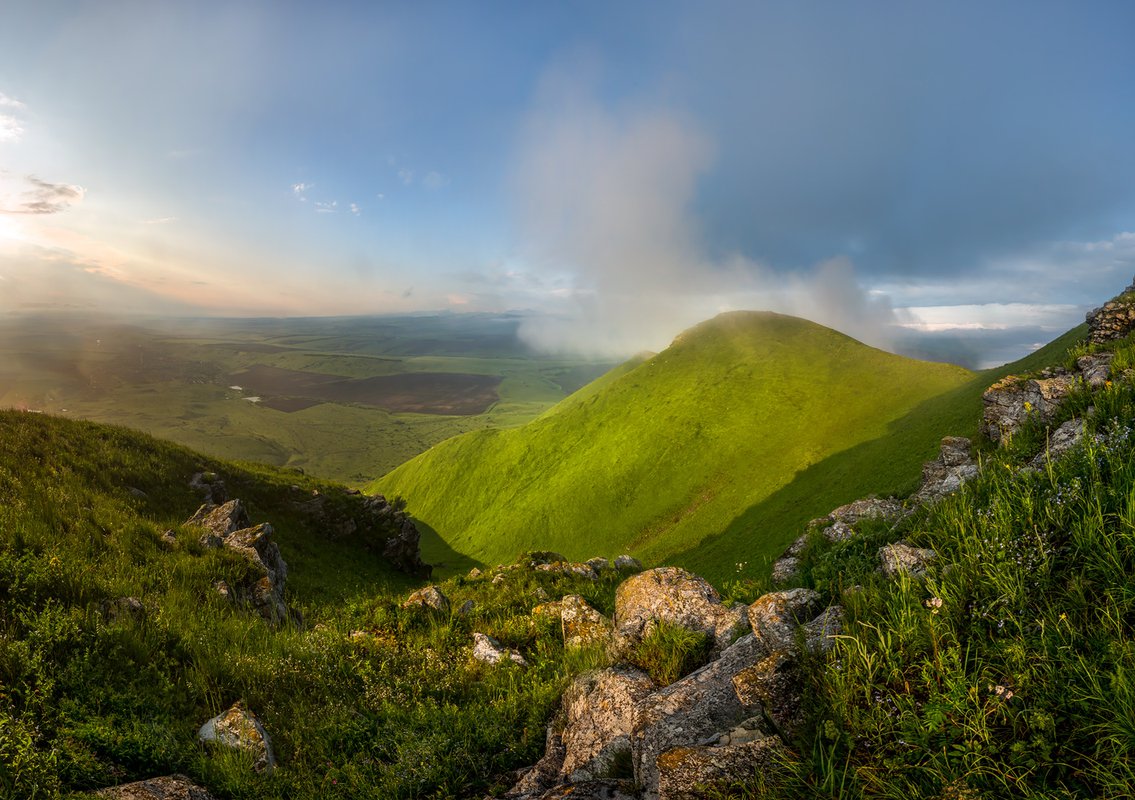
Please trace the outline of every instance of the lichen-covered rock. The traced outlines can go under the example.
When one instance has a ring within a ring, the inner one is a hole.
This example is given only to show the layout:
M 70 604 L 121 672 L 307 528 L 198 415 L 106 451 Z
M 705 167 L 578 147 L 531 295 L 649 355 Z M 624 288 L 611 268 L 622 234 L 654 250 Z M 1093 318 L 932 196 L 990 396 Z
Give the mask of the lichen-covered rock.
M 1078 370 L 1081 374 L 1083 379 L 1091 388 L 1096 389 L 1104 387 L 1111 376 L 1111 364 L 1115 354 L 1106 352 L 1080 356 L 1076 362 Z
M 175 774 L 168 776 L 158 777 L 95 791 L 94 796 L 106 800 L 215 800 L 214 796 L 203 788 L 193 783 L 184 775 Z
M 288 618 L 288 610 L 283 598 L 288 569 L 277 544 L 272 539 L 273 529 L 267 522 L 256 526 L 235 531 L 223 540 L 225 547 L 244 556 L 261 574 L 252 584 L 238 587 L 236 593 L 241 599 L 249 602 L 265 620 L 275 623 L 282 622 Z
M 608 570 L 612 568 L 610 561 L 606 558 L 600 557 L 595 557 L 587 560 L 585 563 L 598 573 Z
M 474 644 L 472 654 L 474 659 L 494 665 L 504 662 L 510 662 L 522 667 L 527 666 L 527 662 L 519 652 L 513 649 L 505 648 L 495 639 L 482 633 L 473 632 Z
M 568 559 L 562 554 L 552 551 L 529 551 L 522 554 L 517 561 L 517 565 L 525 565 L 532 569 L 538 566 L 557 563 L 568 562 Z
M 966 437 L 944 437 L 941 443 L 939 457 L 935 461 L 927 462 L 923 465 L 922 484 L 914 496 L 915 500 L 922 503 L 932 503 L 956 491 L 964 482 L 978 475 L 979 468 L 972 456 L 972 442 Z
M 140 620 L 146 616 L 146 609 L 143 603 L 137 597 L 127 596 L 104 601 L 102 605 L 103 612 L 107 619 L 111 622 L 129 618 Z
M 747 634 L 725 650 L 720 657 L 671 685 L 644 698 L 635 706 L 631 739 L 632 755 L 636 779 L 643 788 L 645 797 L 658 798 L 659 775 L 658 756 L 671 748 L 695 742 L 729 729 L 748 716 L 738 700 L 732 682 L 734 674 L 766 657 L 768 650 L 751 634 Z
M 483 574 L 483 572 L 480 568 L 474 567 L 468 572 L 467 577 L 468 579 L 473 580 L 480 578 Z
M 617 570 L 626 571 L 641 572 L 644 568 L 642 563 L 637 559 L 627 554 L 623 554 L 615 558 L 614 562 L 614 566 Z
M 713 638 L 718 649 L 723 648 L 731 642 L 738 631 L 747 627 L 743 606 L 731 608 L 723 605 L 717 591 L 704 579 L 677 567 L 663 567 L 642 572 L 625 580 L 616 590 L 615 633 L 617 650 L 627 651 L 650 633 L 658 622 L 662 621 L 707 634 Z
M 537 617 L 560 620 L 562 619 L 562 601 L 558 600 L 541 603 L 532 608 L 531 615 Z
M 818 592 L 803 587 L 765 594 L 749 606 L 747 610 L 749 621 L 754 635 L 769 652 L 793 649 L 796 643 L 796 633 L 799 627 L 813 618 L 821 608 L 821 597 Z
M 772 567 L 771 576 L 772 582 L 777 585 L 782 585 L 792 581 L 799 577 L 801 572 L 800 559 L 793 556 L 784 556 L 775 561 Z
M 587 563 L 562 561 L 535 564 L 534 568 L 539 571 L 558 573 L 568 575 L 572 575 L 592 580 L 598 579 L 598 575 L 595 569 Z
M 842 606 L 834 605 L 825 609 L 817 617 L 803 625 L 805 644 L 810 652 L 827 652 L 834 647 L 837 637 L 842 634 L 844 613 Z
M 402 603 L 402 609 L 409 609 L 416 608 L 427 609 L 446 616 L 450 613 L 451 605 L 449 600 L 437 585 L 430 585 L 415 591 Z
M 884 519 L 891 520 L 899 518 L 902 514 L 902 504 L 893 498 L 880 498 L 868 497 L 839 507 L 830 512 L 829 517 L 835 522 L 841 522 L 847 525 L 853 526 L 861 520 L 868 519 Z
M 565 647 L 574 648 L 607 643 L 611 634 L 611 625 L 608 619 L 589 605 L 580 595 L 567 595 L 560 602 L 562 629 Z
M 754 665 L 743 670 L 733 677 L 734 690 L 740 703 L 751 714 L 763 709 L 765 715 L 774 725 L 777 733 L 790 740 L 798 731 L 803 722 L 802 707 L 802 673 L 796 658 L 791 652 L 777 651 Z
M 1085 316 L 1089 327 L 1089 341 L 1098 345 L 1123 338 L 1135 328 L 1135 282 L 1122 293 L 1099 308 L 1094 309 Z
M 208 503 L 201 506 L 185 524 L 197 526 L 206 529 L 200 540 L 201 546 L 209 548 L 220 548 L 228 536 L 238 530 L 250 527 L 251 523 L 243 503 L 237 498 L 218 506 Z
M 253 758 L 253 768 L 259 772 L 273 769 L 276 764 L 268 734 L 254 715 L 237 702 L 224 712 L 206 722 L 198 731 L 198 740 L 207 746 L 218 747 L 246 752 Z
M 600 780 L 556 786 L 541 794 L 537 800 L 637 800 L 638 796 L 631 781 L 610 781 Z
M 992 442 L 1004 444 L 1031 416 L 1045 423 L 1053 418 L 1075 384 L 1075 377 L 1063 374 L 1047 378 L 1025 379 L 1009 376 L 989 387 L 983 394 L 983 406 L 982 431 Z
M 836 520 L 833 524 L 822 530 L 823 535 L 828 541 L 833 543 L 847 541 L 855 536 L 855 531 L 852 526 L 841 520 Z
M 701 800 L 707 796 L 706 789 L 715 784 L 727 785 L 731 783 L 744 781 L 759 773 L 778 769 L 778 756 L 785 747 L 778 737 L 765 737 L 740 744 L 715 747 L 695 746 L 675 747 L 660 755 L 656 761 L 659 778 L 657 791 L 644 796 L 661 800 Z
M 212 506 L 218 506 L 223 504 L 228 500 L 226 488 L 223 480 L 214 472 L 197 472 L 190 479 L 189 486 L 201 494 L 204 504 Z
M 878 552 L 882 571 L 887 577 L 894 578 L 904 572 L 916 577 L 924 574 L 929 566 L 936 558 L 936 554 L 932 549 L 915 548 L 907 544 L 901 542 L 882 546 Z
M 1058 458 L 1074 448 L 1082 442 L 1085 434 L 1085 425 L 1083 420 L 1077 418 L 1065 422 L 1049 433 L 1047 447 L 1029 462 L 1031 466 L 1037 468 L 1043 467 L 1047 460 Z
M 564 694 L 562 702 L 562 740 L 565 751 L 560 775 L 566 783 L 597 779 L 610 774 L 619 756 L 629 756 L 631 749 L 630 739 L 635 705 L 658 687 L 646 673 L 631 667 L 613 667 L 585 674 L 576 679 Z

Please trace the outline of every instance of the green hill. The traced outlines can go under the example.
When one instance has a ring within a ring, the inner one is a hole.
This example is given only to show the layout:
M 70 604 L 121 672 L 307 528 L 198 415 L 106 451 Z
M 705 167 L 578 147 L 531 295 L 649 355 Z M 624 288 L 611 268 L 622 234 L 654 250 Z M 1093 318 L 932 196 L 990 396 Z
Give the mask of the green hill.
M 910 360 L 874 349 L 820 325 L 772 313 L 727 313 L 685 332 L 663 352 L 580 391 L 525 427 L 504 431 L 480 431 L 445 441 L 377 481 L 373 488 L 406 498 L 414 515 L 440 537 L 424 547 L 424 557 L 460 569 L 470 562 L 509 562 L 519 551 L 537 546 L 581 558 L 627 550 L 649 561 L 695 565 L 717 580 L 737 570 L 754 570 L 795 535 L 795 526 L 773 531 L 739 523 L 749 510 L 783 490 L 798 475 L 840 453 L 886 436 L 922 404 L 968 385 L 974 374 L 955 366 Z M 953 405 L 948 404 L 905 432 L 903 442 L 875 453 L 872 474 L 855 474 L 835 492 L 849 500 L 861 494 L 909 484 L 942 435 L 954 432 Z M 832 508 L 826 499 L 806 498 L 794 511 L 815 516 Z M 692 551 L 712 536 L 711 558 L 702 558 Z

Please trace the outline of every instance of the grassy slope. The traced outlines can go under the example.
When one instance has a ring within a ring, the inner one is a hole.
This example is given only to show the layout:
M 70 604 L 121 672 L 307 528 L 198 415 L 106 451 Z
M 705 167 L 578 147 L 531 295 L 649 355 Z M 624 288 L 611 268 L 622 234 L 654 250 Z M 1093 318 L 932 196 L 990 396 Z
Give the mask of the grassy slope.
M 598 652 L 564 652 L 556 621 L 533 619 L 528 612 L 540 597 L 579 593 L 610 615 L 617 575 L 595 581 L 543 572 L 511 573 L 505 586 L 461 578 L 443 586 L 456 607 L 469 598 L 477 603 L 472 613 L 434 618 L 398 608 L 409 582 L 356 540 L 331 540 L 292 506 L 318 488 L 335 505 L 351 499 L 340 488 L 280 469 L 222 463 L 129 430 L 27 413 L 0 411 L 0 800 L 30 800 L 182 771 L 222 798 L 386 798 L 481 796 L 508 783 L 511 771 L 540 757 L 545 725 L 567 680 L 599 659 Z M 180 526 L 199 502 L 186 483 L 202 467 L 222 474 L 231 493 L 247 502 L 253 522 L 271 521 L 288 566 L 287 602 L 302 611 L 306 625 L 273 630 L 254 614 L 228 605 L 213 590 L 214 580 L 240 581 L 248 568 L 238 556 L 199 548 L 194 530 Z M 209 755 L 196 743 L 197 726 L 237 700 L 254 710 L 272 736 L 280 767 L 269 776 L 255 775 L 240 756 Z M 488 668 L 467 657 L 473 629 L 521 649 L 532 666 L 526 670 Z M 129 595 L 143 602 L 144 614 L 109 615 L 105 604 Z M 166 550 L 159 538 L 166 528 L 174 529 L 178 546 Z
M 629 550 L 652 562 L 699 560 L 687 553 L 708 537 L 730 529 L 748 509 L 782 489 L 798 473 L 836 454 L 881 436 L 922 402 L 964 385 L 972 374 L 953 366 L 912 361 L 875 350 L 821 326 L 776 314 L 744 312 L 723 315 L 686 332 L 669 349 L 574 399 L 519 430 L 478 432 L 443 442 L 374 484 L 378 490 L 407 497 L 412 512 L 434 529 L 453 551 L 487 562 L 508 561 L 526 547 L 550 548 L 574 557 Z M 715 560 L 698 565 L 719 579 L 735 561 L 759 561 L 782 536 L 745 537 L 745 547 L 720 549 Z M 928 447 L 942 434 L 935 431 L 922 445 Z

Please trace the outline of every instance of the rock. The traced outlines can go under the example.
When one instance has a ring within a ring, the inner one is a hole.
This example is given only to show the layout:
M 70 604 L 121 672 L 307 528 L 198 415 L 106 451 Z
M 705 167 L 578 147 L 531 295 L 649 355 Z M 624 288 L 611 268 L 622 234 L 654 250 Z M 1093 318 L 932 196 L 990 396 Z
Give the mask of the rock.
M 551 572 L 569 575 L 573 575 L 595 581 L 598 577 L 596 570 L 586 563 L 561 561 L 535 564 L 534 568 L 539 571 Z
M 822 531 L 825 538 L 830 542 L 835 543 L 849 540 L 855 536 L 855 530 L 848 524 L 841 520 L 837 520 Z
M 1114 353 L 1102 352 L 1097 354 L 1083 355 L 1076 360 L 1077 368 L 1082 375 L 1083 379 L 1091 388 L 1096 389 L 1104 387 L 1111 376 L 1111 363 L 1114 357 Z
M 815 618 L 803 626 L 806 647 L 812 652 L 826 653 L 834 647 L 837 637 L 842 634 L 844 613 L 842 607 L 838 605 L 828 607 Z
M 611 564 L 608 559 L 601 557 L 596 557 L 587 560 L 585 563 L 593 569 L 596 573 L 600 573 L 611 568 Z
M 256 526 L 235 531 L 223 541 L 226 547 L 242 555 L 262 574 L 251 586 L 236 587 L 240 599 L 251 602 L 261 616 L 270 622 L 279 623 L 287 619 L 288 613 L 283 597 L 287 574 L 287 564 L 283 559 L 277 544 L 272 540 L 273 530 L 269 524 L 263 523 Z
M 251 523 L 246 510 L 238 498 L 218 506 L 207 503 L 201 506 L 185 524 L 204 528 L 205 532 L 200 539 L 201 546 L 208 548 L 220 548 L 228 536 L 238 530 L 250 527 Z
M 95 791 L 94 796 L 111 800 L 217 800 L 207 790 L 193 783 L 184 775 L 174 775 L 154 778 Z
M 1003 444 L 1032 416 L 1045 423 L 1052 419 L 1073 387 L 1075 382 L 1071 375 L 1057 375 L 1051 378 L 1025 379 L 1009 376 L 989 387 L 982 396 L 983 406 L 982 432 L 993 442 Z
M 524 553 L 518 558 L 517 563 L 526 565 L 530 568 L 536 568 L 536 566 L 568 562 L 568 559 L 563 555 L 553 551 L 529 551 Z
M 103 611 L 108 620 L 112 622 L 127 618 L 138 620 L 144 619 L 146 612 L 145 605 L 137 598 L 132 596 L 126 596 L 104 601 L 102 605 Z
M 561 772 L 564 781 L 574 783 L 610 775 L 620 755 L 629 756 L 631 751 L 630 736 L 633 723 L 635 705 L 658 688 L 650 677 L 638 669 L 627 667 L 612 667 L 583 675 L 576 679 L 563 696 L 561 713 L 563 728 L 561 736 L 565 751 Z
M 800 536 L 782 553 L 782 557 L 799 557 L 803 552 L 808 540 L 808 534 L 806 533 Z M 825 521 L 827 525 L 831 522 Z
M 458 610 L 458 614 L 463 617 L 471 613 L 475 607 L 475 604 L 473 600 L 469 599 L 462 604 Z
M 729 608 L 723 605 L 717 591 L 702 578 L 677 567 L 662 567 L 642 572 L 625 580 L 616 590 L 615 613 L 616 649 L 624 651 L 631 648 L 648 635 L 658 621 L 662 621 L 707 634 L 714 638 L 717 650 L 727 647 L 737 632 L 744 629 L 746 621 L 743 607 Z
M 656 761 L 659 778 L 657 792 L 644 792 L 644 797 L 662 800 L 701 800 L 708 796 L 704 788 L 713 784 L 729 784 L 744 781 L 760 773 L 766 773 L 780 768 L 778 758 L 785 747 L 777 737 L 767 737 L 740 744 L 715 747 L 675 747 L 660 755 Z
M 190 479 L 189 486 L 200 493 L 205 504 L 213 506 L 223 505 L 228 499 L 226 488 L 223 480 L 214 472 L 197 472 Z
M 256 717 L 237 703 L 221 714 L 211 719 L 202 726 L 198 733 L 198 740 L 208 746 L 244 751 L 252 757 L 254 768 L 258 773 L 275 768 L 275 760 L 268 735 Z
M 642 563 L 637 559 L 625 554 L 615 557 L 614 564 L 615 569 L 622 571 L 626 571 L 641 572 L 644 568 Z
M 436 585 L 430 585 L 413 592 L 402 604 L 402 609 L 423 608 L 428 609 L 444 615 L 449 615 L 451 607 L 449 600 Z
M 897 519 L 902 516 L 902 504 L 893 498 L 880 499 L 871 497 L 869 498 L 861 499 L 837 508 L 830 512 L 829 517 L 835 522 L 841 522 L 847 525 L 853 526 L 861 520 L 868 519 L 881 519 L 890 520 Z
M 733 677 L 733 684 L 738 700 L 748 713 L 763 713 L 775 727 L 775 732 L 786 740 L 791 740 L 799 730 L 803 722 L 801 705 L 802 699 L 802 673 L 795 656 L 788 652 L 777 651 L 754 665 L 743 670 Z
M 404 572 L 419 577 L 429 578 L 432 574 L 432 566 L 422 560 L 420 552 L 420 533 L 410 518 L 401 512 L 396 512 L 393 518 L 396 528 L 394 534 L 386 537 L 382 553 L 395 567 Z
M 913 497 L 919 503 L 932 503 L 956 491 L 964 482 L 973 478 L 978 474 L 979 469 L 972 456 L 972 443 L 967 437 L 944 437 L 941 443 L 938 460 L 924 463 L 922 475 L 922 485 Z
M 1102 344 L 1124 338 L 1135 328 L 1135 282 L 1122 293 L 1099 308 L 1093 310 L 1086 315 L 1089 330 L 1088 341 L 1095 344 Z
M 473 567 L 467 575 L 467 579 L 473 580 L 479 578 L 483 575 L 483 571 L 477 567 Z
M 611 626 L 609 620 L 591 606 L 579 595 L 567 595 L 560 601 L 562 629 L 565 647 L 574 648 L 602 644 L 610 640 Z
M 900 542 L 887 545 L 879 549 L 878 554 L 883 572 L 887 577 L 896 578 L 901 572 L 916 576 L 924 575 L 928 567 L 936 558 L 936 553 L 930 549 L 919 549 Z
M 587 781 L 580 783 L 566 784 L 555 787 L 540 795 L 538 800 L 637 800 L 638 796 L 631 781 Z
M 235 602 L 234 594 L 228 582 L 223 580 L 218 580 L 213 584 L 213 588 L 221 597 L 230 602 Z
M 800 625 L 812 619 L 820 609 L 821 597 L 818 592 L 803 587 L 784 591 L 768 593 L 751 604 L 747 610 L 749 621 L 754 635 L 769 652 L 781 650 L 792 650 L 796 644 L 796 632 Z
M 725 650 L 719 658 L 678 681 L 646 697 L 635 706 L 631 736 L 632 754 L 636 780 L 643 788 L 645 797 L 658 797 L 659 775 L 658 756 L 669 749 L 697 741 L 731 728 L 752 714 L 746 714 L 734 691 L 732 679 L 738 672 L 762 659 L 768 654 L 762 643 L 751 634 L 747 634 Z
M 518 651 L 502 647 L 498 641 L 484 634 L 474 632 L 473 636 L 474 640 L 473 657 L 477 660 L 494 665 L 504 662 L 511 662 L 523 667 L 528 663 Z
M 534 607 L 531 612 L 531 616 L 560 620 L 562 619 L 562 600 L 541 603 Z
M 1055 460 L 1080 444 L 1084 438 L 1085 426 L 1083 419 L 1073 419 L 1065 422 L 1049 433 L 1047 448 L 1032 459 L 1029 465 L 1035 468 L 1042 468 L 1047 460 Z
M 775 561 L 772 567 L 771 580 L 775 585 L 782 585 L 790 582 L 798 578 L 801 574 L 800 559 L 793 556 L 785 556 Z
M 504 583 L 505 579 L 505 575 L 502 573 L 495 575 L 491 581 L 492 585 L 499 585 Z
M 135 487 L 127 487 L 127 491 L 134 497 L 140 499 L 148 499 L 149 495 L 144 491 Z
M 178 543 L 175 532 L 171 529 L 164 531 L 159 538 L 159 543 L 166 549 L 175 549 L 178 545 Z
M 545 793 L 562 782 L 562 766 L 566 752 L 561 736 L 552 724 L 547 730 L 544 756 L 533 766 L 520 772 L 518 781 L 503 797 L 517 800 L 532 800 L 543 797 Z

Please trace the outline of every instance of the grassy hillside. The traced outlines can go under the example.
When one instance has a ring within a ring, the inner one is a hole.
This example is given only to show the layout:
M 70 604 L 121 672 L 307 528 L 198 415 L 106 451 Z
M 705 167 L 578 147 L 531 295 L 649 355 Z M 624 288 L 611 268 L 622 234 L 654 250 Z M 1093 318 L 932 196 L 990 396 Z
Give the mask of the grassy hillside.
M 124 429 L 21 412 L 0 412 L 0 800 L 37 800 L 175 772 L 185 772 L 220 798 L 407 798 L 481 796 L 511 783 L 510 771 L 536 760 L 542 752 L 544 727 L 566 683 L 600 656 L 591 650 L 565 652 L 557 622 L 528 616 L 540 598 L 576 593 L 609 614 L 618 577 L 612 570 L 598 581 L 533 570 L 511 573 L 505 586 L 462 578 L 442 586 L 456 608 L 469 599 L 476 603 L 469 614 L 431 615 L 398 607 L 411 581 L 390 569 L 358 536 L 328 538 L 327 529 L 296 509 L 319 490 L 332 505 L 355 501 L 340 488 L 284 470 L 223 463 Z M 236 585 L 249 567 L 239 556 L 198 546 L 199 531 L 181 525 L 200 502 L 187 481 L 199 469 L 215 470 L 247 505 L 253 522 L 271 521 L 288 570 L 286 602 L 303 613 L 304 622 L 273 629 L 256 614 L 224 600 L 213 587 L 218 578 Z M 256 775 L 241 755 L 210 755 L 196 743 L 197 727 L 238 700 L 255 712 L 272 738 L 280 766 L 271 775 Z M 523 651 L 529 669 L 490 668 L 468 657 L 473 629 Z M 118 611 L 122 597 L 141 601 L 136 611 Z M 174 530 L 176 545 L 161 542 L 166 529 Z
M 755 530 L 743 522 L 747 511 L 785 488 L 800 473 L 844 451 L 883 437 L 921 404 L 965 385 L 973 375 L 959 367 L 910 360 L 875 350 L 820 325 L 771 313 L 741 312 L 722 315 L 683 334 L 667 350 L 583 390 L 537 420 L 515 430 L 475 432 L 443 442 L 379 480 L 374 487 L 406 498 L 414 514 L 437 533 L 452 566 L 466 566 L 461 558 L 496 563 L 530 547 L 552 548 L 574 557 L 628 550 L 652 562 L 694 563 L 719 580 L 743 561 L 756 565 L 791 538 L 790 532 Z M 947 429 L 944 424 L 915 426 L 919 439 L 879 454 L 871 486 L 908 481 Z M 716 536 L 712 559 L 697 558 L 693 552 L 709 536 Z M 829 509 L 813 500 L 804 505 L 813 516 Z

